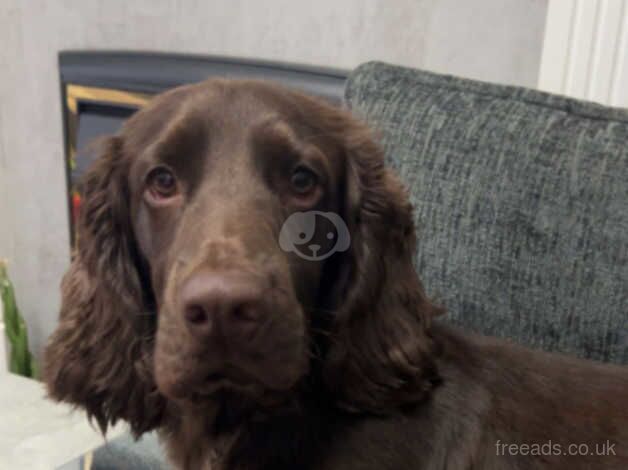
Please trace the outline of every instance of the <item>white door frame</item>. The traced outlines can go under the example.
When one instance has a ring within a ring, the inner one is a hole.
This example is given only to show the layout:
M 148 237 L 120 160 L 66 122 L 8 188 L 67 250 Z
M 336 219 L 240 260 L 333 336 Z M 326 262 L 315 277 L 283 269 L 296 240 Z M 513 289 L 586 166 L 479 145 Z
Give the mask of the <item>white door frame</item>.
M 549 0 L 538 87 L 543 90 L 572 96 L 611 105 L 628 107 L 628 0 Z

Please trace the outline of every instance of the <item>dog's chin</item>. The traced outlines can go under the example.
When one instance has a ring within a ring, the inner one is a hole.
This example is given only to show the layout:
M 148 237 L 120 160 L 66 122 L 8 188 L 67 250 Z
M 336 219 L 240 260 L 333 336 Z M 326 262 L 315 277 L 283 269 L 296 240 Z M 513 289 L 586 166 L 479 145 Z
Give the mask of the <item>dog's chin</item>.
M 244 364 L 231 362 L 215 363 L 211 364 L 193 361 L 191 357 L 185 355 L 185 359 L 174 360 L 166 358 L 156 361 L 156 365 L 155 376 L 157 388 L 162 395 L 183 411 L 188 410 L 205 409 L 209 410 L 228 404 L 239 403 L 262 410 L 271 410 L 282 406 L 294 396 L 309 368 L 298 362 L 290 363 L 283 362 L 283 367 L 260 364 L 253 365 L 249 363 Z

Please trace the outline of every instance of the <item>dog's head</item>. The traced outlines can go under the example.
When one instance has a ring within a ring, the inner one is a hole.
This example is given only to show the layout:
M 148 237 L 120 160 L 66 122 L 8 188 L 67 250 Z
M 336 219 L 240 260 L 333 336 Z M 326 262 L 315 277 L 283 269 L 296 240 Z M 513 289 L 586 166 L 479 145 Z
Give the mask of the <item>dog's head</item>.
M 86 177 L 77 252 L 63 285 L 63 302 L 60 323 L 47 349 L 45 377 L 53 397 L 82 405 L 104 425 L 123 417 L 137 433 L 159 426 L 168 403 L 194 408 L 234 393 L 268 409 L 297 394 L 302 380 L 317 371 L 319 381 L 338 405 L 357 411 L 384 412 L 392 407 L 420 399 L 431 384 L 430 340 L 427 330 L 429 319 L 438 310 L 427 301 L 412 265 L 415 237 L 410 204 L 398 180 L 384 166 L 382 153 L 368 129 L 345 111 L 295 92 L 258 82 L 212 80 L 164 93 L 131 118 L 119 134 L 104 141 L 102 155 Z

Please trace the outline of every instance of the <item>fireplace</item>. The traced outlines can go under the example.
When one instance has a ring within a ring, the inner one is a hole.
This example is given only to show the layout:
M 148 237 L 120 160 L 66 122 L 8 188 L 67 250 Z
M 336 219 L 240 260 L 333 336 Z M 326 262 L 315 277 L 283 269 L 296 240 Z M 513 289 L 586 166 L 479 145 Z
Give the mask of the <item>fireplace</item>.
M 94 157 L 87 149 L 87 145 L 98 137 L 115 133 L 126 119 L 156 94 L 179 85 L 201 81 L 211 76 L 222 77 L 272 80 L 328 100 L 336 104 L 342 103 L 346 72 L 341 70 L 284 63 L 210 56 L 132 52 L 88 51 L 66 51 L 59 54 L 59 63 L 62 101 L 69 210 L 70 229 L 72 244 L 76 238 L 76 221 L 81 201 L 79 181 Z

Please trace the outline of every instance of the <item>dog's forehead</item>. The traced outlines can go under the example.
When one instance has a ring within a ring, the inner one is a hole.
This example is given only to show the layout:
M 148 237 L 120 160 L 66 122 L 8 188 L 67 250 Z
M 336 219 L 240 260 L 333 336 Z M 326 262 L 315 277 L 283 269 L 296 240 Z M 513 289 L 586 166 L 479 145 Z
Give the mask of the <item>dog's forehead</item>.
M 264 128 L 269 131 L 272 127 L 285 134 L 285 128 L 303 126 L 304 117 L 310 114 L 303 111 L 307 103 L 301 101 L 302 97 L 297 93 L 279 86 L 256 81 L 246 81 L 211 79 L 201 83 L 179 87 L 157 96 L 144 108 L 137 113 L 126 123 L 123 132 L 131 142 L 141 146 L 157 135 L 175 134 L 177 130 L 190 125 L 203 126 L 211 130 L 214 134 L 223 133 L 238 134 L 249 129 Z M 272 126 L 268 124 L 281 121 L 283 126 Z

